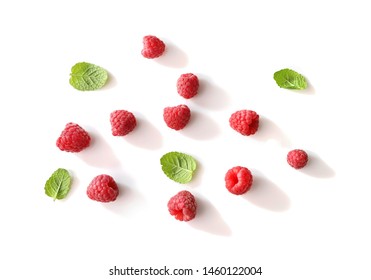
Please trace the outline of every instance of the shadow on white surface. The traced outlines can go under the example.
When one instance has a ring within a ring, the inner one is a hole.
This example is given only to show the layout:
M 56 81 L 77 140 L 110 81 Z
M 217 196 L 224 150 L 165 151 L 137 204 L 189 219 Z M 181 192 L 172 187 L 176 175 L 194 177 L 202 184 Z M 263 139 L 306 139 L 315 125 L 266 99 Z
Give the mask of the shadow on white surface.
M 191 189 L 199 187 L 202 183 L 202 180 L 204 176 L 204 168 L 202 164 L 201 164 L 199 160 L 198 161 L 196 157 L 197 156 L 191 155 L 195 157 L 197 165 L 197 168 L 193 175 L 191 182 L 187 183 L 187 187 L 188 185 Z
M 306 77 L 307 84 L 307 88 L 302 90 L 296 89 L 283 89 L 282 87 L 282 90 L 291 92 L 295 94 L 307 95 L 311 95 L 315 94 L 315 90 L 313 86 L 307 78 Z
M 280 212 L 285 211 L 289 209 L 291 203 L 289 198 L 286 193 L 281 190 L 277 185 L 265 177 L 261 175 L 255 176 L 254 177 L 252 188 L 242 196 L 251 203 L 261 208 L 272 211 L 276 212 Z
M 145 201 L 143 195 L 136 191 L 133 187 L 129 185 L 131 181 L 127 174 L 123 174 L 121 178 L 116 175 L 115 178 L 119 188 L 119 195 L 114 202 L 108 203 L 103 203 L 103 206 L 107 209 L 118 215 L 123 216 L 132 216 L 137 214 L 139 209 L 144 205 Z
M 200 112 L 192 111 L 190 121 L 184 129 L 179 132 L 185 136 L 186 136 L 196 140 L 206 140 L 211 139 L 217 136 L 221 131 L 216 121 L 211 118 L 205 114 Z
M 162 56 L 159 57 L 155 59 L 155 61 L 162 65 L 174 68 L 180 68 L 185 67 L 188 63 L 188 58 L 185 52 L 171 42 L 166 42 L 166 47 L 165 51 Z
M 198 94 L 192 98 L 192 102 L 202 107 L 206 108 L 210 110 L 221 110 L 227 108 L 230 103 L 230 98 L 225 90 L 224 90 L 212 82 L 210 78 L 197 74 L 199 79 L 199 87 Z
M 155 150 L 161 148 L 163 141 L 162 136 L 160 132 L 152 123 L 142 116 L 136 116 L 137 122 L 137 126 L 132 132 L 122 138 L 134 146 L 136 146 L 145 149 L 151 150 Z
M 198 196 L 196 197 L 197 205 L 197 215 L 195 219 L 189 223 L 193 228 L 207 232 L 211 234 L 223 236 L 229 236 L 233 233 L 230 228 L 222 218 L 219 212 L 211 202 L 204 198 Z
M 266 117 L 262 116 L 260 116 L 259 123 L 259 128 L 257 132 L 253 136 L 253 138 L 259 141 L 266 141 L 273 140 L 279 143 L 282 147 L 286 147 L 290 146 L 290 141 L 288 137 L 286 135 L 274 122 Z
M 102 90 L 109 90 L 113 88 L 117 85 L 117 80 L 113 74 L 111 72 L 107 71 L 108 73 L 108 78 L 106 83 L 102 88 Z
M 307 151 L 308 155 L 308 161 L 307 165 L 303 168 L 299 170 L 301 172 L 305 174 L 313 177 L 322 178 L 330 178 L 335 176 L 335 171 L 327 164 L 316 154 L 310 151 Z
M 310 95 L 315 94 L 315 90 L 313 86 L 307 78 L 306 77 L 307 84 L 307 88 L 301 91 L 305 94 L 306 94 Z
M 71 178 L 71 185 L 70 190 L 67 196 L 65 201 L 67 201 L 69 197 L 73 197 L 75 195 L 74 193 L 76 192 L 80 185 L 80 180 L 78 176 L 75 171 L 68 169 L 67 169 L 70 174 Z M 61 200 L 63 204 L 63 202 L 65 200 Z
M 89 165 L 96 167 L 112 168 L 116 167 L 120 165 L 120 163 L 109 144 L 105 140 L 97 131 L 90 128 L 89 133 L 91 137 L 91 142 L 90 146 L 86 149 L 76 154 L 78 157 Z

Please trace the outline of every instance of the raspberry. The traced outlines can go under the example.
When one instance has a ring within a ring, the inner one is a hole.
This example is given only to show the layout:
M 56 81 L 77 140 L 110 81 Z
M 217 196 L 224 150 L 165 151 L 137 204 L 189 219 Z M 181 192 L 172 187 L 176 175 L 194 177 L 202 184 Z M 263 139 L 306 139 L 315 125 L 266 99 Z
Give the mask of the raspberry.
M 119 191 L 118 187 L 116 183 L 112 177 L 108 175 L 103 174 L 97 176 L 92 180 L 87 189 L 87 194 L 90 199 L 101 202 L 110 202 L 115 201 L 119 193 Z
M 115 110 L 110 114 L 110 118 L 112 134 L 114 136 L 124 136 L 133 131 L 136 126 L 136 119 L 134 115 L 132 113 L 125 110 Z
M 197 76 L 191 73 L 186 73 L 188 74 L 183 74 L 178 78 L 177 83 L 177 90 L 179 94 L 183 97 L 187 99 L 189 99 L 196 95 L 198 92 L 199 85 L 199 81 Z
M 247 136 L 255 134 L 258 129 L 259 125 L 259 116 L 255 111 L 249 110 L 240 110 L 232 114 L 229 120 L 230 126 L 235 130 L 241 134 Z
M 144 36 L 143 41 L 143 48 L 141 52 L 144 57 L 150 59 L 156 58 L 160 56 L 164 53 L 165 49 L 165 45 L 163 41 L 162 41 L 158 38 L 154 36 L 148 35 L 149 36 Z
M 237 166 L 232 168 L 226 173 L 225 178 L 226 187 L 231 194 L 240 195 L 246 193 L 251 187 L 253 181 L 253 177 L 249 169 L 245 167 Z
M 176 219 L 180 221 L 189 221 L 196 217 L 197 204 L 195 198 L 189 191 L 183 190 L 176 194 L 175 196 L 171 197 L 167 205 L 170 213 Z
M 295 150 L 291 150 L 287 155 L 287 161 L 289 165 L 296 169 L 298 169 L 302 168 L 306 165 L 308 161 L 308 157 L 307 153 L 303 150 L 299 149 L 293 149 Z
M 170 107 L 166 107 L 163 114 L 164 120 L 168 127 L 173 129 L 176 130 L 180 130 L 184 128 L 188 123 L 190 119 L 191 115 L 190 108 L 186 105 L 177 105 L 179 106 Z
M 90 144 L 91 139 L 88 133 L 81 127 L 77 124 L 71 122 L 66 124 L 65 128 L 62 132 L 58 139 L 57 138 L 56 144 L 59 149 L 63 151 L 70 152 L 79 152 L 88 147 Z

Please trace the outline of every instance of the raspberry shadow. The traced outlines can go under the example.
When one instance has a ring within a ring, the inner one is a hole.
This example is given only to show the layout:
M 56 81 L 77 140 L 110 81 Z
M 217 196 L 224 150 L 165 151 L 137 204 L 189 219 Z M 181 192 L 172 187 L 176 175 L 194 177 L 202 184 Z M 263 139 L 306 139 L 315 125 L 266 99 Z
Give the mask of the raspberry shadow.
M 114 153 L 112 149 L 109 144 L 105 141 L 104 137 L 95 129 L 89 126 L 88 130 L 92 140 L 90 146 L 86 149 L 79 153 L 77 153 L 77 156 L 91 166 L 97 167 L 112 168 L 120 166 L 120 162 Z
M 308 162 L 306 166 L 299 170 L 301 172 L 305 174 L 313 177 L 322 178 L 330 178 L 335 176 L 335 171 L 323 160 L 322 160 L 320 156 L 313 152 L 307 150 L 308 156 Z
M 227 108 L 231 102 L 229 97 L 226 91 L 213 82 L 211 78 L 207 76 L 201 74 L 197 74 L 199 81 L 199 87 L 198 94 L 191 99 L 196 104 L 204 108 L 211 110 L 222 110 Z
M 281 212 L 285 211 L 289 209 L 291 203 L 289 198 L 285 192 L 280 189 L 277 185 L 267 178 L 261 174 L 256 174 L 256 171 L 252 171 L 254 179 L 251 189 L 242 196 L 251 203 L 261 208 L 271 211 L 277 212 Z
M 214 138 L 219 135 L 221 131 L 219 126 L 216 121 L 211 118 L 207 115 L 198 111 L 194 110 L 193 109 L 190 120 L 186 127 L 179 132 L 183 135 L 192 138 L 196 140 L 208 140 Z
M 156 62 L 160 64 L 168 67 L 177 68 L 181 68 L 185 67 L 188 63 L 188 58 L 185 52 L 175 45 L 167 40 L 165 41 L 166 45 L 165 52 L 159 57 L 155 59 Z
M 259 127 L 257 132 L 253 135 L 253 139 L 266 142 L 272 140 L 276 141 L 278 143 L 283 147 L 289 147 L 290 145 L 290 140 L 277 124 L 268 118 L 260 115 L 259 120 Z
M 125 140 L 131 144 L 138 147 L 145 149 L 151 150 L 155 150 L 161 148 L 163 143 L 162 135 L 159 131 L 146 117 L 136 111 L 135 114 L 137 121 L 137 125 L 135 129 L 123 138 Z
M 146 209 L 145 204 L 145 199 L 136 186 L 135 182 L 130 175 L 120 168 L 119 168 L 114 171 L 110 172 L 111 176 L 115 179 L 119 189 L 119 194 L 116 200 L 112 202 L 108 203 L 102 203 L 102 206 L 108 210 L 118 215 L 123 216 L 132 216 L 143 215 L 143 209 Z
M 216 208 L 210 201 L 203 197 L 202 198 L 199 194 L 195 195 L 197 204 L 197 213 L 195 219 L 189 222 L 189 223 L 193 228 L 207 232 L 211 234 L 223 236 L 229 236 L 233 233 L 230 228 L 222 218 L 219 212 Z

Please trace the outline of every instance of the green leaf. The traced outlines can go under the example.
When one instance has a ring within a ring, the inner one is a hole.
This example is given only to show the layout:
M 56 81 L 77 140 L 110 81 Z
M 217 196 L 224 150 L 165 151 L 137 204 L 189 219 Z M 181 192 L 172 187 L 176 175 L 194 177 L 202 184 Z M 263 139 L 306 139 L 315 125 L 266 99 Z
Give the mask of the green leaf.
M 295 89 L 302 90 L 306 88 L 307 87 L 307 83 L 304 77 L 300 74 L 293 70 L 287 68 L 278 71 L 274 73 L 274 79 L 279 87 L 287 89 Z
M 71 177 L 67 170 L 65 169 L 60 168 L 56 170 L 46 182 L 45 187 L 45 194 L 50 197 L 51 197 L 55 200 L 57 199 L 61 199 L 65 198 L 70 190 L 71 181 Z
M 160 161 L 161 163 L 163 172 L 165 173 L 167 177 L 174 181 L 182 184 L 190 182 L 197 165 L 194 158 L 186 154 L 178 152 L 169 152 L 161 157 Z
M 108 77 L 108 72 L 104 69 L 99 66 L 89 63 L 85 62 L 81 62 L 76 64 L 71 68 L 70 79 L 69 81 L 72 86 L 78 90 L 85 91 L 90 91 L 99 89 L 103 87 L 107 81 Z

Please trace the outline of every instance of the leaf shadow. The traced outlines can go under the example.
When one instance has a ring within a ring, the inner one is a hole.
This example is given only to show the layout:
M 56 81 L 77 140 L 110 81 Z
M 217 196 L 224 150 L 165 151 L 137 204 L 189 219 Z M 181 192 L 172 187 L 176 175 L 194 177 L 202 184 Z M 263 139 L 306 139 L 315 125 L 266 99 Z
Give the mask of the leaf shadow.
M 195 158 L 197 166 L 197 167 L 193 175 L 192 180 L 186 185 L 190 187 L 190 188 L 194 188 L 200 186 L 202 183 L 202 179 L 204 175 L 205 170 L 204 169 L 202 165 L 199 161 Z
M 71 183 L 70 190 L 66 198 L 69 199 L 69 198 L 74 196 L 74 194 L 77 190 L 80 184 L 80 180 L 75 171 L 69 170 L 67 171 L 70 173 L 71 179 Z
M 315 90 L 311 82 L 306 78 L 305 78 L 307 83 L 307 87 L 304 89 L 283 89 L 286 90 L 296 93 L 294 94 L 311 95 L 315 94 Z
M 116 85 L 117 87 L 117 80 L 115 76 L 110 72 L 106 70 L 108 74 L 108 78 L 105 85 L 100 89 L 103 91 L 109 90 L 115 87 Z
M 311 94 L 315 94 L 315 89 L 310 81 L 306 78 L 307 84 L 307 88 L 303 90 L 303 93 L 313 95 Z

